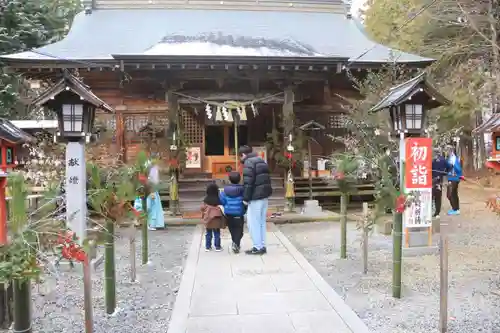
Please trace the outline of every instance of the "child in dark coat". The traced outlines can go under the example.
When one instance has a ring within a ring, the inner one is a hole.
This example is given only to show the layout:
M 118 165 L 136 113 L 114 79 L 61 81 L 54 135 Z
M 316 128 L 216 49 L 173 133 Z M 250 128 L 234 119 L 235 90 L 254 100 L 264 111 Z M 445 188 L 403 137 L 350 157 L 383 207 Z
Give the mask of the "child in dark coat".
M 243 185 L 240 185 L 240 174 L 237 172 L 231 172 L 229 175 L 230 184 L 225 186 L 223 191 L 220 195 L 220 201 L 224 208 L 224 213 L 226 217 L 232 240 L 232 249 L 234 253 L 238 253 L 240 250 L 240 243 L 243 236 L 244 220 L 245 208 L 243 202 L 243 192 L 244 190 Z
M 219 197 L 219 187 L 213 183 L 207 186 L 206 195 L 201 206 L 202 220 L 206 229 L 206 236 L 205 238 L 206 242 L 205 247 L 206 251 L 210 251 L 212 248 L 212 237 L 214 240 L 215 251 L 219 252 L 222 251 L 221 240 L 221 228 L 224 228 L 225 222 L 224 214 L 220 208 L 221 203 Z

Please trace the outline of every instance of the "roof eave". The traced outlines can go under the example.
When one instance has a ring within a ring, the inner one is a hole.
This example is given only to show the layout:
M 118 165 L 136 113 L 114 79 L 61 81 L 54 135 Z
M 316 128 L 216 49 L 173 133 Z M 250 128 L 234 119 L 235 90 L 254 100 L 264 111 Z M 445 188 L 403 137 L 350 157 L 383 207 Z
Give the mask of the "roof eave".
M 447 98 L 442 94 L 435 88 L 430 84 L 425 81 L 424 84 L 424 90 L 428 90 L 426 92 L 438 102 L 442 105 L 439 106 L 448 106 L 452 104 L 452 101 Z
M 378 60 L 374 61 L 350 61 L 350 67 L 355 68 L 378 68 L 389 63 L 394 62 L 389 60 Z M 426 59 L 422 60 L 402 61 L 396 61 L 396 64 L 400 64 L 412 68 L 420 69 L 421 68 L 425 68 L 432 64 L 436 60 L 432 59 Z
M 41 95 L 34 99 L 31 103 L 33 105 L 41 106 L 47 103 L 50 99 L 59 94 L 66 89 L 70 89 L 74 93 L 82 98 L 87 102 L 100 109 L 108 113 L 114 113 L 114 109 L 94 94 L 87 85 L 84 84 L 68 72 L 68 71 L 64 71 L 64 77 L 60 81 L 53 86 L 44 91 Z
M 65 89 L 65 85 L 64 80 L 61 80 L 52 87 L 47 89 L 34 99 L 31 102 L 32 105 L 36 105 L 39 106 L 43 105 L 49 101 L 52 97 L 60 93 Z
M 213 63 L 232 63 L 241 64 L 242 62 L 257 63 L 261 63 L 276 62 L 297 64 L 312 63 L 310 64 L 318 63 L 322 64 L 333 63 L 346 63 L 350 59 L 347 57 L 325 56 L 283 56 L 285 57 L 277 56 L 222 56 L 196 55 L 153 55 L 131 54 L 113 54 L 112 57 L 117 60 L 140 62 L 156 62 L 185 63 L 189 62 L 196 63 L 204 62 Z
M 28 68 L 60 68 L 64 69 L 83 68 L 95 68 L 110 67 L 119 68 L 119 62 L 114 59 L 88 59 L 84 58 L 72 59 L 36 59 L 16 58 L 4 57 L 0 56 L 0 59 L 7 67 L 23 69 Z
M 18 144 L 27 142 L 31 142 L 35 141 L 35 137 L 24 131 L 18 127 L 13 124 L 13 123 L 6 119 L 1 119 L 0 130 L 5 132 L 5 134 L 0 134 L 0 139 L 7 141 L 12 144 Z M 7 123 L 11 126 L 17 130 L 20 137 L 17 139 L 7 130 L 3 128 L 3 124 L 4 124 Z M 13 138 L 7 138 L 7 136 L 11 137 Z

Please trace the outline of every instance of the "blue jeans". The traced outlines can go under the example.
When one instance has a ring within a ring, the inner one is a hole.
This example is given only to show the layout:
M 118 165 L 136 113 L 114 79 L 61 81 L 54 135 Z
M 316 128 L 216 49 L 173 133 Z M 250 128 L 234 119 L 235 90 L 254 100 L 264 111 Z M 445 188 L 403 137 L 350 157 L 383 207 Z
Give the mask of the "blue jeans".
M 253 243 L 253 247 L 260 251 L 265 246 L 266 234 L 266 223 L 268 204 L 268 198 L 265 199 L 257 200 L 249 202 L 247 213 L 247 223 L 250 235 Z
M 221 242 L 220 233 L 220 229 L 206 229 L 206 233 L 205 237 L 206 243 L 206 249 L 210 249 L 212 245 L 212 236 L 214 239 L 214 245 L 216 249 L 221 248 Z

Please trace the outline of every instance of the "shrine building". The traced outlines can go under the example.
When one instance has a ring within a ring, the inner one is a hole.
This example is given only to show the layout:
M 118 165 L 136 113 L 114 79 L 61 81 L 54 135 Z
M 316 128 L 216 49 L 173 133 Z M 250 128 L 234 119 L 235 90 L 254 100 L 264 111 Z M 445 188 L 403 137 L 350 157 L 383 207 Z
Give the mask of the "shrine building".
M 108 151 L 119 154 L 125 162 L 132 162 L 139 149 L 146 147 L 151 153 L 158 153 L 162 161 L 170 161 L 171 148 L 185 149 L 185 162 L 180 179 L 205 179 L 222 178 L 236 167 L 235 146 L 246 144 L 252 146 L 267 159 L 276 177 L 276 187 L 283 187 L 283 171 L 279 164 L 279 156 L 283 155 L 291 134 L 295 152 L 306 149 L 307 144 L 298 141 L 300 126 L 312 121 L 324 127 L 311 146 L 313 168 L 318 168 L 320 160 L 341 147 L 328 136 L 345 134 L 344 122 L 345 116 L 341 97 L 356 97 L 358 93 L 349 78 L 349 73 L 358 77 L 391 61 L 404 64 L 415 71 L 428 65 L 434 60 L 395 50 L 371 41 L 358 21 L 351 16 L 349 5 L 341 0 L 185 0 L 91 0 L 85 4 L 85 10 L 76 16 L 67 36 L 59 42 L 25 52 L 0 56 L 6 65 L 29 78 L 57 82 L 63 69 L 68 69 L 117 112 L 113 115 L 99 114 L 96 121 L 113 135 Z

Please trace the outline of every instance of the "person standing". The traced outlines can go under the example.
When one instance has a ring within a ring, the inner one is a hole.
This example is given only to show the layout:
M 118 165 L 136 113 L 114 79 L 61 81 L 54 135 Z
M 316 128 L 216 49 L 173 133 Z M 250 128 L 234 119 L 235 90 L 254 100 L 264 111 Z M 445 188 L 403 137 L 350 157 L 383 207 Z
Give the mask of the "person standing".
M 220 207 L 221 203 L 219 197 L 219 187 L 214 183 L 212 183 L 207 186 L 206 195 L 201 206 L 202 218 L 206 230 L 205 241 L 205 251 L 208 252 L 212 250 L 212 239 L 213 239 L 216 253 L 222 251 L 221 238 L 221 229 L 223 229 L 225 225 L 225 219 L 222 211 Z
M 451 149 L 447 162 L 448 171 L 447 180 L 448 178 L 447 196 L 450 203 L 452 209 L 448 211 L 448 215 L 459 215 L 460 213 L 459 200 L 458 189 L 460 181 L 462 178 L 462 168 L 460 163 L 460 159 L 456 155 L 454 149 Z
M 243 204 L 243 196 L 244 188 L 240 183 L 241 177 L 238 172 L 231 172 L 229 175 L 230 184 L 225 186 L 223 190 L 220 194 L 220 201 L 224 209 L 224 213 L 226 217 L 229 230 L 232 240 L 232 249 L 234 253 L 239 253 L 241 240 L 243 236 L 244 220 L 245 208 Z
M 440 151 L 435 151 L 435 156 L 432 162 L 432 196 L 435 208 L 433 216 L 435 218 L 439 218 L 441 209 L 442 201 L 442 192 L 443 180 L 447 170 L 447 164 L 446 159 L 442 155 Z
M 247 206 L 247 224 L 252 241 L 253 247 L 245 252 L 248 254 L 263 254 L 267 253 L 265 238 L 266 236 L 266 223 L 268 204 L 268 199 L 272 194 L 272 188 L 269 168 L 266 162 L 262 158 L 252 151 L 252 147 L 248 146 L 242 146 L 239 149 L 243 166 L 243 204 Z
M 148 162 L 149 168 L 148 181 L 151 187 L 151 192 L 147 198 L 147 208 L 148 226 L 149 230 L 154 230 L 161 229 L 165 228 L 164 213 L 159 193 L 158 188 L 160 181 L 158 161 L 157 159 L 153 159 Z

